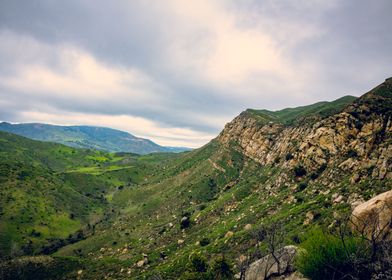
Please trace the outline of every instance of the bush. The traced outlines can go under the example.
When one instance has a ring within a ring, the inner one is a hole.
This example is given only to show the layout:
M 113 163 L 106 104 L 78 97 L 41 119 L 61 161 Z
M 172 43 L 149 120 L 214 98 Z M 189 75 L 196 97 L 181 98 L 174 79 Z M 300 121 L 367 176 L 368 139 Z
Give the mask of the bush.
M 301 177 L 306 175 L 307 173 L 306 169 L 301 165 L 298 165 L 294 167 L 294 173 L 296 177 Z
M 189 266 L 188 268 L 190 272 L 205 272 L 208 270 L 208 266 L 207 261 L 204 257 L 198 254 L 195 254 L 191 256 Z
M 204 238 L 200 240 L 200 246 L 203 246 L 201 247 L 206 246 L 210 243 L 210 240 L 207 238 Z
M 296 266 L 299 271 L 311 279 L 317 280 L 338 279 L 355 279 L 353 274 L 357 273 L 357 269 L 356 264 L 368 258 L 370 251 L 364 239 L 353 237 L 349 237 L 341 238 L 324 232 L 319 229 L 316 229 L 309 234 L 307 239 L 303 242 L 301 246 L 304 250 L 301 250 L 296 259 Z M 366 279 L 367 275 L 362 279 Z
M 214 261 L 211 268 L 211 274 L 212 274 L 214 278 L 212 279 L 233 279 L 233 275 L 232 266 L 225 258 L 224 256 L 218 256 Z
M 287 153 L 285 157 L 286 161 L 288 161 L 294 158 L 294 157 L 291 153 Z
M 298 185 L 297 190 L 299 191 L 303 191 L 308 186 L 307 182 L 302 182 Z
M 347 151 L 347 154 L 346 154 L 348 158 L 357 158 L 358 156 L 358 154 L 355 150 L 351 149 Z

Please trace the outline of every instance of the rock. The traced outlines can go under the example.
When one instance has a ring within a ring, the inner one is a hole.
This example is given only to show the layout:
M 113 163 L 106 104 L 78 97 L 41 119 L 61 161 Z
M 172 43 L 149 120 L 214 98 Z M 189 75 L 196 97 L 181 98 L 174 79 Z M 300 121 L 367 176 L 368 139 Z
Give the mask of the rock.
M 145 260 L 141 260 L 136 263 L 137 267 L 143 267 L 145 264 Z
M 333 203 L 337 204 L 342 202 L 344 198 L 342 195 L 338 195 L 336 192 L 332 197 L 333 201 Z
M 78 270 L 77 274 L 80 275 L 83 273 L 83 270 Z
M 182 245 L 185 241 L 183 239 L 179 239 L 177 242 L 178 245 Z
M 385 239 L 392 240 L 392 190 L 382 193 L 367 201 L 359 205 L 353 210 L 351 220 L 353 229 L 356 231 L 366 235 L 369 238 L 374 237 L 377 239 Z
M 310 211 L 306 213 L 306 218 L 303 224 L 305 225 L 309 225 L 314 219 L 314 215 L 312 211 Z
M 296 271 L 291 273 L 290 273 L 286 275 L 278 276 L 273 276 L 269 279 L 274 280 L 308 280 L 308 278 L 305 278 L 300 272 Z
M 247 224 L 244 226 L 244 230 L 248 231 L 252 229 L 252 225 L 251 224 Z
M 360 175 L 358 173 L 354 173 L 350 179 L 350 183 L 353 184 L 358 183 L 360 180 Z
M 231 238 L 234 234 L 234 232 L 230 231 L 228 231 L 225 235 L 224 237 L 227 238 Z
M 275 254 L 278 259 L 280 264 L 279 266 L 271 254 L 268 255 L 250 264 L 249 268 L 245 271 L 245 280 L 260 280 L 269 279 L 273 275 L 284 275 L 294 271 L 293 265 L 294 259 L 299 249 L 295 246 L 289 245 L 291 246 L 286 246 L 275 252 Z

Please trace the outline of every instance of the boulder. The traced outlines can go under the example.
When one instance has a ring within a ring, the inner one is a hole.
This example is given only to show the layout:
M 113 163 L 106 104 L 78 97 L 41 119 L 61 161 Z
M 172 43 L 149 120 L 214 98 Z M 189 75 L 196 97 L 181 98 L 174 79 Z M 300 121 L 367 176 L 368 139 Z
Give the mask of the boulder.
M 365 235 L 368 238 L 375 239 L 385 239 L 392 240 L 392 190 L 382 193 L 367 201 L 359 205 L 353 210 L 351 220 L 353 229 L 358 232 Z
M 273 276 L 278 276 L 285 275 L 289 273 L 294 271 L 293 265 L 294 259 L 299 249 L 295 246 L 289 245 L 291 246 L 286 246 L 278 250 L 274 253 L 278 261 L 278 263 L 272 254 L 267 255 L 264 257 L 250 264 L 249 268 L 245 271 L 245 280 L 260 280 L 269 279 Z
M 269 279 L 274 280 L 309 280 L 309 279 L 304 277 L 300 272 L 296 271 L 285 275 L 277 276 L 273 276 Z

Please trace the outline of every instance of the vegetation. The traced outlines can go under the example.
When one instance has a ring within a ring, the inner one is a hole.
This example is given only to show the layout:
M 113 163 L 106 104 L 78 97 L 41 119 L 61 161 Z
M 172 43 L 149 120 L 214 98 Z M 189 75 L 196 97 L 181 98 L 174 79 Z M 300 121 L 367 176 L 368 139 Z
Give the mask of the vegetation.
M 278 156 L 273 164 L 262 164 L 249 156 L 236 141 L 224 145 L 216 139 L 199 149 L 183 154 L 161 153 L 142 155 L 123 153 L 110 153 L 94 150 L 76 149 L 58 144 L 40 142 L 7 133 L 0 133 L 0 266 L 7 273 L 4 279 L 26 279 L 26 273 L 18 275 L 17 271 L 28 271 L 28 275 L 35 275 L 30 271 L 38 267 L 40 279 L 102 279 L 232 279 L 234 274 L 243 272 L 255 260 L 271 254 L 276 259 L 284 246 L 294 244 L 304 248 L 297 262 L 298 266 L 305 275 L 326 274 L 336 270 L 345 272 L 358 268 L 357 261 L 364 259 L 366 264 L 362 271 L 381 272 L 374 267 L 384 264 L 379 261 L 387 257 L 387 243 L 369 247 L 369 239 L 347 233 L 341 238 L 337 217 L 351 212 L 349 201 L 359 195 L 366 200 L 377 194 L 391 189 L 391 179 L 372 175 L 378 168 L 369 166 L 357 173 L 361 179 L 352 184 L 353 174 L 345 170 L 341 164 L 349 156 L 342 151 L 340 160 L 310 165 L 297 155 L 298 142 Z M 279 121 L 287 125 L 292 121 L 302 119 L 302 112 L 313 119 L 312 110 L 319 118 L 326 113 L 331 102 L 311 107 L 305 107 L 300 110 L 292 109 L 269 115 L 249 111 L 244 114 L 254 114 L 258 121 Z M 369 253 L 375 258 L 376 262 L 368 262 Z M 341 110 L 344 100 L 334 110 Z M 369 270 L 367 265 L 378 263 Z M 374 254 L 374 248 L 383 254 Z
M 0 125 L 0 131 L 9 132 L 36 140 L 60 143 L 71 147 L 100 150 L 110 152 L 126 152 L 140 154 L 144 154 L 156 152 L 179 152 L 191 150 L 187 148 L 171 147 L 167 147 L 161 146 L 147 139 L 139 138 L 125 132 L 113 129 L 101 127 L 81 126 L 61 126 L 35 123 L 13 124 L 2 122 Z

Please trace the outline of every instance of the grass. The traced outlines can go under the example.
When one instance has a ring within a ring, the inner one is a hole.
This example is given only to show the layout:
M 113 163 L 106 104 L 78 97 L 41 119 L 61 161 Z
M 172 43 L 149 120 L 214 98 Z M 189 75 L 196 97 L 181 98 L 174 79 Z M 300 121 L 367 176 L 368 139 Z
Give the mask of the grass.
M 35 254 L 44 247 L 82 231 L 84 235 L 81 239 L 65 244 L 52 255 L 63 260 L 71 258 L 79 267 L 83 266 L 83 277 L 93 279 L 104 277 L 142 279 L 158 274 L 165 279 L 176 279 L 189 264 L 190 257 L 196 253 L 205 257 L 210 267 L 224 257 L 231 264 L 235 263 L 239 256 L 254 253 L 256 242 L 254 232 L 257 228 L 279 221 L 285 224 L 286 237 L 285 244 L 289 244 L 317 226 L 328 227 L 333 221 L 333 212 L 351 211 L 348 203 L 334 204 L 331 198 L 334 192 L 348 197 L 351 193 L 360 192 L 369 197 L 391 187 L 390 180 L 367 179 L 356 185 L 350 185 L 350 174 L 343 172 L 334 165 L 327 165 L 315 176 L 310 172 L 300 172 L 295 176 L 293 169 L 277 162 L 274 166 L 261 164 L 243 155 L 235 143 L 223 147 L 216 139 L 199 149 L 178 155 L 165 153 L 138 156 L 133 154 L 111 153 L 74 149 L 56 144 L 42 143 L 11 135 L 1 133 L 0 187 L 1 195 L 0 246 L 3 254 L 11 254 L 15 247 L 20 249 L 31 241 Z M 306 116 L 324 117 L 332 113 L 331 107 L 340 111 L 352 98 L 347 98 L 331 103 L 323 103 L 271 113 L 264 111 L 246 111 L 261 122 L 278 121 L 287 125 Z M 308 211 L 315 213 L 317 217 L 308 225 L 304 223 Z M 181 229 L 182 216 L 190 217 L 190 227 Z M 143 258 L 143 254 L 147 255 L 148 263 L 141 268 L 135 264 Z M 64 274 L 65 278 L 75 278 L 75 268 Z M 328 182 L 324 184 L 324 178 L 333 178 L 333 186 Z M 251 224 L 251 230 L 245 228 L 246 224 Z

